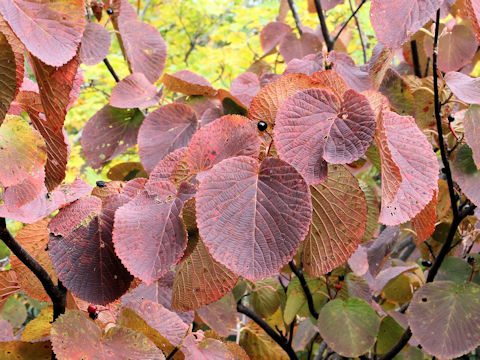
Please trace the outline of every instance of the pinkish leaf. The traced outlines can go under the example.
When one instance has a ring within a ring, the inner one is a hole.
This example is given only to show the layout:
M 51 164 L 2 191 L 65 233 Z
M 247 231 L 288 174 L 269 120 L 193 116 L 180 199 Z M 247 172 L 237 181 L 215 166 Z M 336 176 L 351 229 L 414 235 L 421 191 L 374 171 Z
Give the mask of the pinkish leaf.
M 474 104 L 480 104 L 480 78 L 473 78 L 469 76 L 459 72 L 450 72 L 445 75 L 445 80 L 448 86 L 457 98 L 467 103 Z
M 411 265 L 409 266 L 398 266 L 390 267 L 384 270 L 380 271 L 378 275 L 375 278 L 374 289 L 373 287 L 374 295 L 376 296 L 380 295 L 383 289 L 387 284 L 391 280 L 392 280 L 403 273 L 418 268 L 418 265 Z
M 0 205 L 0 217 L 9 218 L 13 220 L 25 223 L 33 223 L 39 221 L 64 205 L 76 200 L 81 197 L 90 193 L 93 188 L 82 180 L 77 179 L 75 182 L 69 185 L 61 185 L 48 194 L 45 186 L 42 192 L 35 199 L 24 205 L 18 208 L 9 209 L 5 204 Z
M 113 224 L 115 211 L 123 204 L 130 199 L 126 196 L 122 196 L 118 194 L 112 194 L 103 201 L 96 197 L 84 197 L 64 208 L 53 218 L 49 225 L 51 233 L 49 244 L 49 253 L 54 268 L 63 284 L 75 295 L 85 300 L 98 304 L 106 304 L 115 300 L 127 291 L 133 278 L 128 272 L 115 254 L 112 239 Z
M 308 32 L 304 32 L 299 39 L 292 31 L 283 37 L 280 44 L 279 51 L 283 58 L 285 62 L 289 62 L 294 58 L 301 59 L 307 55 L 317 53 L 322 50 L 322 41 L 316 34 Z
M 200 342 L 197 341 L 193 334 L 188 334 L 183 341 L 182 347 L 181 349 L 185 356 L 185 360 L 234 360 L 233 356 L 228 349 L 225 344 L 218 340 L 210 338 L 206 338 Z
M 6 36 L 0 32 L 0 73 L 2 80 L 2 86 L 0 92 L 0 125 L 1 125 L 10 106 L 10 105 L 14 98 L 20 84 L 17 85 L 15 53 L 10 44 Z
M 469 109 L 466 111 L 464 119 L 465 137 L 467 143 L 472 150 L 473 158 L 478 169 L 480 169 L 480 141 L 479 143 L 480 135 L 480 105 L 471 105 Z
M 13 341 L 14 339 L 13 329 L 9 322 L 5 320 L 0 320 L 0 343 L 2 342 L 6 342 Z
M 51 66 L 62 66 L 72 59 L 75 55 L 85 27 L 84 0 L 43 0 L 37 1 L 5 0 L 0 2 L 0 12 L 26 47 L 28 51 L 45 63 Z
M 180 160 L 183 158 L 187 148 L 186 147 L 182 147 L 166 155 L 163 159 L 159 161 L 151 173 L 147 185 L 147 187 L 158 182 L 169 181 L 172 176 L 175 169 Z
M 90 66 L 95 65 L 105 59 L 109 52 L 111 43 L 111 39 L 109 31 L 105 27 L 98 23 L 94 22 L 89 22 L 86 26 L 83 35 L 79 52 L 79 56 L 80 62 Z
M 207 173 L 202 174 L 196 204 L 198 227 L 203 240 L 213 258 L 241 276 L 253 281 L 270 276 L 291 260 L 308 231 L 311 215 L 310 193 L 307 185 L 301 176 L 291 166 L 279 159 L 267 157 L 260 165 L 256 159 L 240 156 L 222 161 Z
M 167 90 L 184 94 L 185 95 L 200 95 L 208 97 L 214 96 L 216 95 L 216 91 L 213 87 L 205 78 L 188 70 L 181 70 L 171 74 L 164 74 L 162 80 Z
M 480 171 L 475 164 L 473 160 L 473 153 L 471 148 L 467 144 L 463 144 L 456 150 L 452 167 L 452 172 L 453 178 L 463 192 L 475 205 L 480 206 Z
M 371 5 L 370 16 L 371 22 L 379 41 L 385 45 L 392 49 L 398 49 L 433 16 L 444 0 L 398 0 L 394 2 L 387 0 L 373 0 Z
M 473 28 L 478 42 L 480 43 L 480 4 L 478 1 L 472 0 L 466 0 L 465 3 L 466 8 L 466 12 L 472 23 Z
M 105 360 L 132 359 L 138 360 L 143 359 L 165 360 L 163 353 L 158 349 L 152 341 L 142 334 L 128 328 L 120 326 L 113 326 L 106 332 L 93 321 L 88 318 L 86 314 L 79 311 L 67 311 L 67 313 L 61 315 L 53 324 L 51 330 L 51 339 L 53 350 L 58 359 L 92 359 Z
M 176 346 L 180 345 L 189 328 L 189 325 L 185 324 L 181 318 L 176 313 L 169 310 L 160 304 L 145 299 L 130 302 L 125 306 L 133 310 L 138 315 L 145 320 L 148 325 L 157 331 L 173 345 Z
M 185 324 L 190 325 L 194 318 L 194 312 L 190 311 L 184 312 L 171 309 L 172 299 L 172 289 L 174 282 L 174 273 L 171 271 L 166 273 L 166 275 L 157 281 L 150 285 L 143 283 L 122 297 L 122 303 L 125 307 L 130 302 L 141 300 L 148 300 L 152 302 L 160 304 L 167 309 L 174 311 L 183 321 Z
M 359 92 L 370 89 L 372 87 L 372 83 L 368 69 L 364 66 L 360 67 L 356 65 L 352 58 L 348 54 L 342 53 L 338 53 L 333 51 L 328 54 L 328 61 L 333 64 L 333 70 L 341 76 L 345 81 L 349 87 Z
M 151 172 L 160 160 L 173 151 L 182 147 L 187 146 L 198 127 L 198 123 L 196 115 L 192 108 L 186 105 L 180 104 L 168 104 L 157 109 L 148 115 L 145 119 L 139 131 L 138 138 L 139 154 L 143 165 L 148 174 Z
M 198 233 L 189 235 L 189 241 L 196 241 L 196 245 L 191 253 L 177 265 L 173 287 L 172 307 L 183 311 L 194 310 L 214 302 L 221 298 L 233 288 L 238 280 L 237 276 L 214 259 L 210 254 L 199 236 Z
M 119 109 L 106 105 L 95 114 L 87 123 L 84 128 L 81 141 L 84 154 L 90 166 L 94 168 L 99 168 L 101 164 L 114 158 L 128 148 L 137 144 L 137 135 L 141 124 L 143 120 L 143 114 L 137 109 Z
M 120 81 L 113 89 L 110 99 L 110 105 L 119 108 L 127 108 L 148 107 L 156 105 L 159 101 L 161 97 L 161 94 L 154 85 L 147 80 L 143 73 L 133 73 Z
M 320 183 L 327 175 L 326 161 L 339 164 L 348 163 L 358 160 L 366 151 L 372 141 L 375 130 L 375 115 L 366 97 L 354 90 L 345 91 L 342 100 L 328 90 L 322 89 L 309 89 L 298 92 L 289 98 L 279 109 L 274 130 L 275 145 L 280 158 L 294 166 L 311 185 Z
M 223 298 L 206 306 L 204 306 L 196 310 L 198 314 L 204 322 L 218 334 L 223 337 L 227 337 L 231 334 L 237 323 L 236 308 L 236 302 L 232 292 L 226 294 Z
M 324 57 L 322 52 L 315 54 L 311 54 L 307 55 L 301 59 L 296 58 L 291 60 L 288 64 L 283 74 L 296 73 L 302 73 L 310 76 L 315 73 L 324 69 Z
M 367 206 L 364 193 L 359 186 L 358 180 L 342 165 L 329 165 L 327 180 L 318 185 L 311 187 L 313 212 L 310 230 L 303 244 L 302 258 L 307 274 L 312 277 L 318 277 L 332 270 L 345 263 L 355 251 L 363 237 L 367 219 Z
M 456 71 L 462 68 L 471 61 L 477 50 L 478 44 L 473 32 L 467 25 L 457 24 L 450 30 L 446 25 L 438 41 L 438 69 L 444 72 Z M 433 40 L 430 36 L 425 36 L 424 41 L 424 48 L 427 56 L 432 57 L 433 47 Z
M 291 27 L 285 23 L 276 21 L 278 22 L 271 22 L 262 28 L 260 35 L 260 42 L 262 49 L 266 54 L 271 52 L 281 41 L 285 35 L 291 32 Z
M 248 108 L 253 98 L 260 90 L 260 83 L 259 79 L 257 75 L 251 72 L 246 72 L 241 74 L 236 78 L 232 82 L 230 89 L 231 94 L 237 98 Z
M 181 220 L 180 215 L 184 202 L 180 199 L 181 194 L 175 195 L 175 188 L 172 184 L 164 182 L 163 193 L 150 194 L 146 191 L 138 195 L 131 201 L 117 210 L 115 217 L 115 225 L 113 235 L 113 240 L 116 252 L 124 264 L 131 273 L 149 285 L 160 278 L 174 265 L 179 261 L 187 244 L 187 239 L 185 227 Z M 139 233 L 138 226 L 141 222 L 143 230 Z M 156 187 L 160 188 L 159 182 Z

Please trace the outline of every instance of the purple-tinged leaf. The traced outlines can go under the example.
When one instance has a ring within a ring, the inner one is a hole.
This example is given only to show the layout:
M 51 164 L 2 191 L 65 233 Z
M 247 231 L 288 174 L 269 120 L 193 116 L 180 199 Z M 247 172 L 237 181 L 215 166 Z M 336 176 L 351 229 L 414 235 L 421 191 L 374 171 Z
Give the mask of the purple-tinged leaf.
M 250 72 L 246 72 L 241 74 L 236 78 L 232 82 L 230 89 L 231 94 L 241 101 L 243 105 L 244 105 L 248 108 L 253 98 L 260 90 L 260 82 L 258 76 L 255 74 Z
M 472 104 L 476 104 L 480 105 L 480 78 L 473 78 L 468 75 L 458 72 L 450 72 L 445 75 L 445 81 L 448 86 L 458 99 L 467 103 Z
M 348 54 L 344 53 L 338 53 L 333 51 L 328 54 L 328 61 L 332 63 L 333 65 L 332 69 L 342 77 L 350 88 L 360 92 L 370 89 L 372 86 L 372 82 L 367 66 L 360 67 L 356 66 L 354 61 Z
M 108 54 L 110 49 L 111 41 L 110 33 L 105 27 L 98 23 L 94 22 L 89 22 L 86 26 L 83 35 L 79 52 L 79 60 L 86 65 L 92 66 L 101 62 Z
M 480 112 L 480 105 L 471 105 L 469 109 L 466 111 L 464 119 L 465 138 L 467 143 L 472 150 L 473 158 L 478 169 L 480 169 Z
M 279 44 L 286 34 L 290 33 L 292 30 L 290 26 L 282 22 L 271 22 L 262 28 L 260 35 L 260 43 L 263 51 L 267 54 L 271 52 Z
M 161 91 L 159 92 L 155 86 L 147 80 L 143 73 L 133 73 L 120 81 L 113 89 L 110 99 L 110 105 L 119 108 L 127 108 L 148 107 L 156 105 L 159 101 L 161 97 Z
M 310 54 L 316 54 L 322 50 L 322 40 L 316 34 L 308 32 L 304 32 L 299 39 L 292 31 L 283 37 L 280 43 L 279 51 L 283 58 L 285 62 L 289 62 L 294 58 L 301 59 Z
M 288 64 L 283 74 L 298 73 L 302 73 L 310 76 L 315 73 L 324 70 L 324 57 L 322 52 L 320 52 L 316 54 L 311 54 L 307 55 L 301 59 L 293 58 Z

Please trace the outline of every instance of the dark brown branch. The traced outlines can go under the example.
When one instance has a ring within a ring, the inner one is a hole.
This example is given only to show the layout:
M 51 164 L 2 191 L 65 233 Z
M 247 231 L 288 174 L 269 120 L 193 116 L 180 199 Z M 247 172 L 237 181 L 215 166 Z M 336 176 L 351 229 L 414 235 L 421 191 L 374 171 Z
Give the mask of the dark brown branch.
M 306 297 L 310 313 L 316 319 L 317 319 L 319 315 L 314 306 L 313 297 L 310 290 L 305 278 L 301 269 L 297 268 L 293 262 L 294 261 L 289 261 L 289 265 L 292 271 L 299 279 L 301 285 Z
M 332 49 L 334 44 L 348 24 L 351 20 L 351 19 L 355 18 L 356 20 L 356 15 L 366 1 L 367 0 L 362 0 L 362 1 L 356 9 L 352 13 L 350 16 L 344 23 L 335 36 L 332 41 Z M 320 0 L 315 0 L 316 3 L 318 1 L 320 4 Z M 318 14 L 318 10 L 317 8 L 317 12 Z M 321 8 L 321 3 L 320 6 Z
M 301 23 L 298 12 L 297 11 L 294 2 L 294 0 L 288 0 L 288 4 L 293 16 L 293 17 L 295 21 L 296 27 L 300 35 L 304 34 L 301 28 Z
M 411 50 L 412 54 L 412 61 L 414 66 L 414 72 L 416 76 L 421 78 L 422 76 L 420 67 L 418 51 L 417 44 L 416 40 L 412 40 L 410 43 Z
M 334 46 L 334 42 L 331 37 L 326 23 L 325 14 L 324 14 L 320 0 L 314 0 L 314 2 L 317 14 L 319 18 L 322 34 L 328 51 L 329 51 L 333 50 Z
M 447 237 L 434 262 L 428 273 L 426 282 L 433 282 L 443 261 L 450 250 L 456 232 L 458 227 L 464 218 L 473 212 L 476 206 L 469 206 L 463 209 L 459 212 L 448 158 L 446 152 L 443 135 L 441 112 L 441 106 L 439 94 L 437 66 L 438 48 L 438 42 L 440 23 L 440 8 L 436 14 L 436 21 L 432 59 L 433 63 L 434 91 L 434 95 L 435 115 L 437 127 L 439 144 L 444 170 L 447 180 L 453 215 L 453 219 Z M 403 348 L 408 342 L 412 335 L 410 328 L 407 328 L 399 341 L 385 354 L 378 359 L 381 360 L 389 360 L 394 358 Z
M 174 355 L 178 352 L 179 348 L 177 347 L 175 347 L 166 358 L 166 360 L 168 360 L 172 359 Z
M 120 80 L 118 76 L 107 58 L 106 57 L 103 61 L 109 71 L 114 79 L 118 83 Z
M 285 337 L 281 336 L 264 320 L 256 313 L 244 305 L 240 301 L 237 304 L 237 311 L 249 317 L 267 333 L 287 354 L 291 360 L 299 360 L 295 352 Z

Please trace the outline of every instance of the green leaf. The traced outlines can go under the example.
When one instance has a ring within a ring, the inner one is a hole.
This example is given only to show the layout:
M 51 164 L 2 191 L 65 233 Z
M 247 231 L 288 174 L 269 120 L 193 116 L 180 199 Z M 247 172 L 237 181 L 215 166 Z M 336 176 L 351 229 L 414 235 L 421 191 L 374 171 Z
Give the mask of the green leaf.
M 273 314 L 277 310 L 280 305 L 280 297 L 277 291 L 278 283 L 272 278 L 269 278 L 255 282 L 255 289 L 252 293 L 250 299 L 255 312 L 264 317 L 267 317 Z
M 333 300 L 327 303 L 322 309 L 319 315 L 318 324 L 320 334 L 329 347 L 334 351 L 343 356 L 350 357 L 356 357 L 365 353 L 374 345 L 379 329 L 380 321 L 378 315 L 369 304 L 362 300 L 357 298 L 350 298 L 344 301 L 339 299 Z

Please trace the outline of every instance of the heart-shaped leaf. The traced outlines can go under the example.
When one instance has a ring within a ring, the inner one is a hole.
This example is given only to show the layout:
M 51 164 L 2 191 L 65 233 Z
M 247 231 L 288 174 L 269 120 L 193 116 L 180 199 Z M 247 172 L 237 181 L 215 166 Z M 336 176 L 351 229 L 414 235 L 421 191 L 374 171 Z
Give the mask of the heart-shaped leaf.
M 89 22 L 86 26 L 83 35 L 79 52 L 79 60 L 86 65 L 92 66 L 97 64 L 107 57 L 109 52 L 111 43 L 111 39 L 109 31 L 105 27 L 98 23 L 94 22 Z
M 119 108 L 127 108 L 148 107 L 156 105 L 160 101 L 161 94 L 153 84 L 149 82 L 143 73 L 133 73 L 120 81 L 113 89 L 110 99 L 110 105 Z
M 265 27 L 263 27 L 260 33 L 260 42 L 262 49 L 266 54 L 271 52 L 281 41 L 285 35 L 292 31 L 290 26 L 282 22 L 277 21 L 268 23 Z
M 270 276 L 291 260 L 301 242 L 306 236 L 311 218 L 310 192 L 306 183 L 294 168 L 281 160 L 274 158 L 266 158 L 260 165 L 256 159 L 242 156 L 225 160 L 218 164 L 210 171 L 199 178 L 200 184 L 196 200 L 197 218 L 200 234 L 212 257 L 234 272 L 253 281 Z
M 248 108 L 253 98 L 260 90 L 260 83 L 259 79 L 257 75 L 251 72 L 246 72 L 241 74 L 233 80 L 230 89 L 231 94 L 233 95 L 242 102 L 242 104 Z
M 280 43 L 279 51 L 283 58 L 286 63 L 290 62 L 294 58 L 300 59 L 308 55 L 317 53 L 322 50 L 322 42 L 319 36 L 314 33 L 308 32 L 304 32 L 299 39 L 292 31 L 284 35 Z

